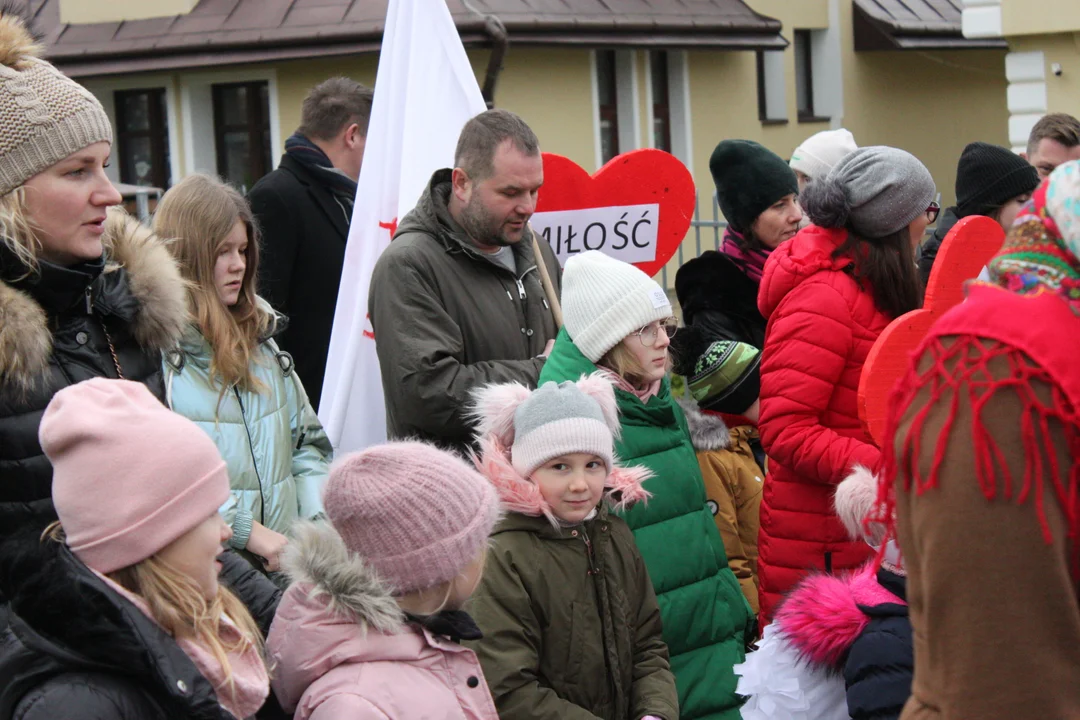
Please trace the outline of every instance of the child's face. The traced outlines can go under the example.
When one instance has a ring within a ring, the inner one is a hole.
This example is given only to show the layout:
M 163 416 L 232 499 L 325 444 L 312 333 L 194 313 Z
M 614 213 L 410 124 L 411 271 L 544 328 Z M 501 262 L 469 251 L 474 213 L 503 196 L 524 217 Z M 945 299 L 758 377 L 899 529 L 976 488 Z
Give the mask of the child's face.
M 537 485 L 544 499 L 558 518 L 569 523 L 578 523 L 584 520 L 600 501 L 608 474 L 608 470 L 604 460 L 595 455 L 584 453 L 573 453 L 552 459 L 534 471 L 531 478 Z

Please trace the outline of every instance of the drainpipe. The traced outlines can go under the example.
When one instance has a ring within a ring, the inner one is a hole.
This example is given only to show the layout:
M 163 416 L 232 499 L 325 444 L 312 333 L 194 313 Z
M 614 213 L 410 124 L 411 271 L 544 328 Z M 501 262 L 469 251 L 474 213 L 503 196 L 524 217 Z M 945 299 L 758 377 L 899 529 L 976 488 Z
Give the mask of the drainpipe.
M 501 20 L 494 14 L 483 14 L 467 0 L 463 0 L 463 4 L 468 10 L 484 19 L 484 30 L 490 37 L 492 41 L 492 48 L 482 88 L 482 95 L 489 110 L 495 108 L 494 97 L 497 83 L 509 45 L 509 38 L 505 27 Z

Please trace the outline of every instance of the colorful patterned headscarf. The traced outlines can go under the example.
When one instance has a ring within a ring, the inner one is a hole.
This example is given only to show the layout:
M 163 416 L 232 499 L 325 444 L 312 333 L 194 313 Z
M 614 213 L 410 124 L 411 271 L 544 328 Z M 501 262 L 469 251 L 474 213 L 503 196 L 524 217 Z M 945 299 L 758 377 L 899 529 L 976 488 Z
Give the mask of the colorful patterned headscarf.
M 990 275 L 993 282 L 1013 292 L 1026 295 L 1047 291 L 1059 294 L 1080 314 L 1080 161 L 1071 161 L 1058 167 L 1039 187 L 1017 217 L 1000 252 L 990 263 Z

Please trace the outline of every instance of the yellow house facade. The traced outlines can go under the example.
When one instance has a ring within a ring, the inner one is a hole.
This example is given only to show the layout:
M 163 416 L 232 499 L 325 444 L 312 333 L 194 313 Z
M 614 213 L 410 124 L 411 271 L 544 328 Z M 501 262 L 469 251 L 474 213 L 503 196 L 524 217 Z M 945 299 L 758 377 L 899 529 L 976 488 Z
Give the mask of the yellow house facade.
M 1040 0 L 1036 3 L 1013 0 L 965 0 L 962 25 L 965 38 L 1000 38 L 1007 41 L 1009 49 L 1003 73 L 1007 81 L 1008 134 L 1010 142 L 1017 151 L 1024 150 L 1032 125 L 1047 112 L 1064 112 L 1080 118 L 1080 3 L 1075 0 Z
M 667 149 L 689 166 L 698 186 L 702 225 L 692 232 L 661 278 L 670 287 L 679 263 L 715 244 L 713 186 L 707 162 L 716 143 L 725 138 L 755 139 L 786 158 L 803 139 L 823 129 L 848 127 L 860 145 L 887 144 L 905 148 L 923 160 L 934 174 L 944 204 L 952 202 L 956 162 L 964 145 L 976 139 L 1005 145 L 1009 139 L 1005 43 L 999 38 L 963 38 L 960 0 L 943 0 L 951 12 L 928 17 L 892 13 L 874 0 L 727 0 L 728 14 L 705 31 L 688 31 L 677 18 L 607 19 L 591 27 L 587 18 L 527 18 L 504 14 L 510 44 L 494 94 L 494 104 L 521 114 L 538 134 L 543 149 L 567 156 L 594 172 L 613 153 L 647 146 Z M 246 188 L 276 165 L 286 139 L 299 123 L 301 101 L 311 86 L 332 75 L 346 75 L 369 85 L 375 82 L 381 26 L 373 15 L 350 24 L 346 1 L 326 0 L 325 6 L 286 0 L 44 0 L 35 17 L 51 59 L 100 98 L 117 128 L 116 160 L 111 169 L 118 181 L 166 187 L 192 172 L 215 172 Z M 479 22 L 453 11 L 479 82 L 483 82 L 493 46 Z M 570 21 L 579 29 L 542 34 L 533 27 Z M 323 22 L 314 36 L 310 24 Z

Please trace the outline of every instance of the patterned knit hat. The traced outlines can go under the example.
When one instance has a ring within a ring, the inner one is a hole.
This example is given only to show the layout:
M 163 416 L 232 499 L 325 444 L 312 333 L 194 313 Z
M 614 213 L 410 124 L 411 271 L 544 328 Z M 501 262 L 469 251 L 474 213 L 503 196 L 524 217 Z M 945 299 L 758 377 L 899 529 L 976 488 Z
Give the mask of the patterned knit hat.
M 713 340 L 697 326 L 686 326 L 672 340 L 672 354 L 675 359 L 675 372 L 685 377 L 689 393 L 701 409 L 736 415 L 741 414 L 753 405 L 760 393 L 760 351 L 749 344 L 722 340 Z
M 1060 166 L 1044 181 L 1018 215 L 1001 250 L 989 265 L 991 281 L 1013 292 L 1026 295 L 1046 291 L 1060 294 L 1080 315 L 1080 161 L 1071 161 Z
M 476 558 L 499 517 L 499 501 L 491 484 L 465 461 L 455 455 L 421 442 L 388 443 L 345 456 L 334 463 L 323 495 L 326 514 L 348 548 L 369 563 L 381 579 L 388 583 L 398 595 L 430 588 L 451 580 Z
M 570 257 L 566 262 L 563 274 L 562 301 L 566 330 L 575 345 L 587 359 L 595 363 L 630 334 L 654 321 L 671 317 L 672 309 L 667 294 L 654 280 L 634 266 L 607 256 L 599 251 L 588 251 Z
M 38 57 L 40 51 L 20 18 L 9 14 L 0 15 L 0 197 L 20 186 L 27 180 L 74 153 L 96 142 L 113 140 L 112 127 L 100 102 L 87 90 Z

